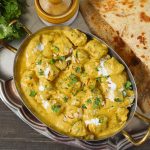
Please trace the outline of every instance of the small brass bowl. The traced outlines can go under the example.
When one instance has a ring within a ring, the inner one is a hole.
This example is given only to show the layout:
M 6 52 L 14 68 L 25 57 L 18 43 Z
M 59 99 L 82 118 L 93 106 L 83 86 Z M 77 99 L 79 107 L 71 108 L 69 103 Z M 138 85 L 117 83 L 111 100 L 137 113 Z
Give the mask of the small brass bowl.
M 74 21 L 77 16 L 79 8 L 79 0 L 72 0 L 71 4 L 67 11 L 64 14 L 60 15 L 55 15 L 57 16 L 51 15 L 49 14 L 44 11 L 41 6 L 39 0 L 35 0 L 35 7 L 38 15 L 43 22 L 47 25 L 68 25 L 72 23 Z

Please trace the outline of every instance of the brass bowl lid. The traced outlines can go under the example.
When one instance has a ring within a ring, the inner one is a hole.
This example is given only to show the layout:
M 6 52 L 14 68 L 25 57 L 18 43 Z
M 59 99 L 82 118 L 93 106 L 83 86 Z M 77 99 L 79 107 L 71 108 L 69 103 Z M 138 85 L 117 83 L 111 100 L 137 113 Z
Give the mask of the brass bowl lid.
M 67 21 L 73 17 L 78 10 L 79 6 L 79 0 L 43 0 L 43 2 L 40 0 L 35 0 L 35 7 L 38 14 L 40 18 L 41 18 L 46 21 L 54 24 L 58 24 L 63 23 Z M 45 1 L 49 1 L 49 6 L 44 3 L 45 4 L 41 4 Z M 46 7 L 52 8 L 48 10 Z M 64 8 L 60 8 L 63 6 L 64 4 Z M 46 10 L 43 10 L 43 8 L 46 8 Z M 53 5 L 53 9 L 52 7 Z M 56 8 L 56 12 L 55 10 Z
M 40 5 L 43 10 L 48 14 L 52 16 L 57 16 L 65 14 L 70 8 L 72 4 L 72 0 L 39 0 Z

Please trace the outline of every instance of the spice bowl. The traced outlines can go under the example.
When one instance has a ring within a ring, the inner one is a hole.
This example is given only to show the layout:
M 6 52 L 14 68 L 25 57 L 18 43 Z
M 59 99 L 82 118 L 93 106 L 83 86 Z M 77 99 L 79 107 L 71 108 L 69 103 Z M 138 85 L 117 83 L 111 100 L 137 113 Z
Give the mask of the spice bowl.
M 42 22 L 48 26 L 57 25 L 70 25 L 76 18 L 78 14 L 79 8 L 79 0 L 35 0 L 35 8 L 38 15 Z

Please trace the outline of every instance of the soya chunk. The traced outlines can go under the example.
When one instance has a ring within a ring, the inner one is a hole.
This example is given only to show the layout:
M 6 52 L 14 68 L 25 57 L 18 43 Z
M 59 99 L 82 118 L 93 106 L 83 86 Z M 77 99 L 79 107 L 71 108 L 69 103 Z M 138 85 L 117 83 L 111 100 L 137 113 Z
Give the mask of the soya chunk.
M 59 37 L 56 38 L 52 44 L 51 50 L 53 53 L 53 54 L 61 56 L 68 55 L 70 52 L 72 48 L 72 44 L 65 36 L 60 34 Z
M 89 77 L 94 78 L 98 77 L 98 74 L 97 67 L 99 64 L 99 62 L 97 61 L 90 61 L 88 62 L 84 65 L 85 69 L 85 71 L 88 75 Z
M 108 60 L 105 62 L 105 66 L 107 70 L 109 75 L 115 75 L 123 72 L 124 68 L 124 67 L 121 63 L 117 62 L 119 61 L 117 60 L 113 57 L 112 58 Z
M 40 41 L 40 36 L 35 36 L 32 40 L 32 42 L 31 40 L 26 48 L 26 63 L 27 67 L 31 67 L 29 66 L 34 63 L 39 54 L 41 53 L 44 48 L 42 43 Z
M 71 135 L 77 137 L 81 137 L 86 136 L 87 133 L 85 125 L 82 121 L 79 121 L 75 123 L 72 127 L 71 131 Z
M 53 64 L 50 64 L 50 60 L 43 57 L 39 57 L 36 61 L 35 71 L 38 78 L 44 78 L 48 80 L 52 81 L 57 77 L 59 73 L 59 69 Z
M 76 46 L 82 46 L 86 44 L 87 40 L 87 38 L 85 34 L 83 33 L 82 33 L 76 29 L 72 29 L 70 30 L 64 30 L 64 33 L 67 38 Z
M 86 45 L 85 48 L 89 53 L 90 53 L 91 57 L 95 59 L 99 59 L 107 54 L 108 50 L 108 48 L 104 45 L 99 42 L 100 41 L 94 40 L 89 41 Z
M 75 62 L 82 64 L 88 61 L 89 59 L 89 54 L 83 49 L 79 48 L 73 51 L 73 57 L 72 58 L 74 63 L 77 63 Z

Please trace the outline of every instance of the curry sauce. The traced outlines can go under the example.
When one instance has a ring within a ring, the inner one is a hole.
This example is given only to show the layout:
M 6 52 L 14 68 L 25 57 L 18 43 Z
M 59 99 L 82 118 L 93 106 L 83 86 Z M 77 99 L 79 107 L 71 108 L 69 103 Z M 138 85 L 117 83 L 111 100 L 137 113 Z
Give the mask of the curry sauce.
M 116 59 L 108 54 L 108 47 L 95 39 L 88 40 L 85 34 L 75 29 L 71 29 L 69 30 L 53 30 L 40 33 L 34 36 L 28 43 L 20 60 L 19 73 L 18 71 L 20 83 L 19 82 L 19 87 L 25 97 L 25 99 L 32 109 L 46 125 L 53 128 L 57 131 L 73 137 L 81 138 L 89 140 L 97 139 L 102 137 L 106 137 L 115 133 L 124 126 L 127 120 L 129 111 L 128 108 L 133 103 L 134 95 L 131 83 L 128 79 L 124 66 Z

